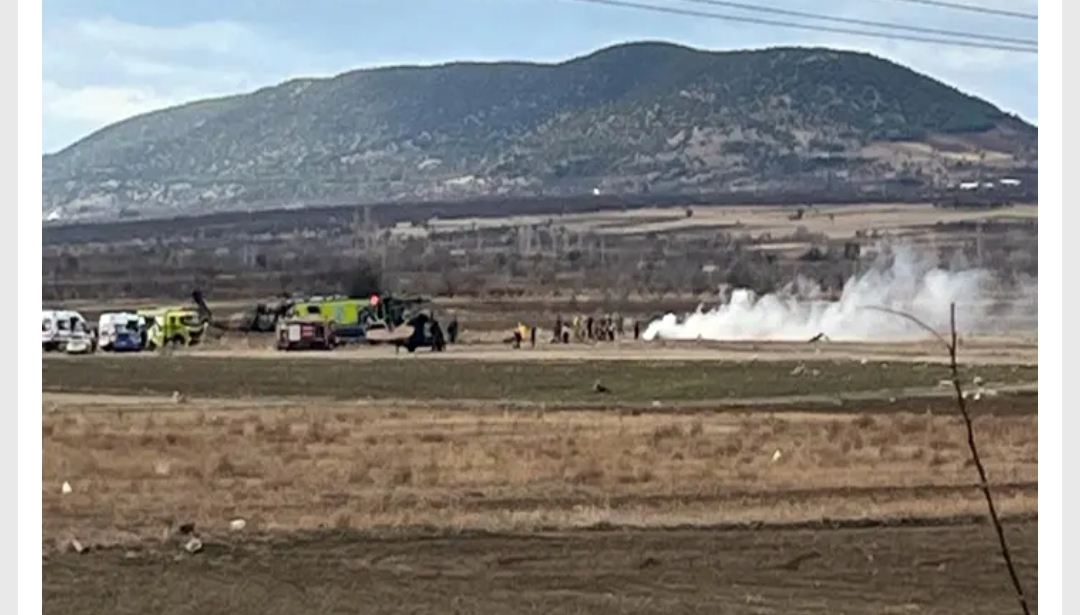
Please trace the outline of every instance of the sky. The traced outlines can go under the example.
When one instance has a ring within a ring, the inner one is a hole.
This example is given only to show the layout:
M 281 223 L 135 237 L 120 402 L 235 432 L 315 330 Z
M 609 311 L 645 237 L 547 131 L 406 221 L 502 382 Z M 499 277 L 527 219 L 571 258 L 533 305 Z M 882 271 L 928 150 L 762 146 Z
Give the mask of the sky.
M 782 45 L 814 45 L 866 51 L 902 63 L 1037 123 L 1037 55 L 860 37 L 652 12 L 566 0 L 165 0 L 139 3 L 129 0 L 51 0 L 43 4 L 43 151 L 53 153 L 105 126 L 128 117 L 198 99 L 245 92 L 299 77 L 330 76 L 358 68 L 402 64 L 429 64 L 460 60 L 492 61 L 501 60 L 560 61 L 617 43 L 635 40 L 663 40 L 711 50 L 754 48 Z M 897 0 L 745 0 L 749 4 L 834 16 L 1031 40 L 1037 40 L 1036 21 L 975 14 Z M 811 23 L 801 19 L 676 0 L 635 0 L 642 3 L 762 19 Z M 1037 14 L 1037 0 L 952 0 L 956 2 Z M 866 31 L 864 27 L 820 22 L 816 24 Z

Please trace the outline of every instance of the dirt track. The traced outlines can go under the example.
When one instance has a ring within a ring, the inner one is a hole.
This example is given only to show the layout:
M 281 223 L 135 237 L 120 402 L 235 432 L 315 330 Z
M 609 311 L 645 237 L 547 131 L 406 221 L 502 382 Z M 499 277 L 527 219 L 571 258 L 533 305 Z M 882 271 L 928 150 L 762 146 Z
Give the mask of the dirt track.
M 536 348 L 513 349 L 509 344 L 490 343 L 453 345 L 443 354 L 421 349 L 412 355 L 389 347 L 349 346 L 330 352 L 285 353 L 273 350 L 271 338 L 264 336 L 252 336 L 246 339 L 214 340 L 205 346 L 179 351 L 180 354 L 221 357 L 310 358 L 345 359 L 391 357 L 398 356 L 429 360 L 534 361 L 550 360 L 645 361 L 725 361 L 855 360 L 942 363 L 949 360 L 940 344 L 929 342 L 887 343 L 822 343 L 816 344 L 785 342 L 623 342 L 591 345 L 577 344 L 567 346 L 538 342 Z M 1038 342 L 1022 339 L 975 338 L 962 345 L 960 359 L 964 364 L 1038 364 Z
M 177 614 L 226 612 L 235 614 L 290 615 L 306 612 L 337 613 L 628 613 L 782 613 L 991 615 L 1017 612 L 989 525 L 900 528 L 629 531 L 594 531 L 541 535 L 475 536 L 398 538 L 329 532 L 318 536 L 260 543 L 209 544 L 203 553 L 187 557 L 175 545 L 153 551 L 112 550 L 50 556 L 43 566 L 43 598 L 45 613 Z M 1034 613 L 1037 609 L 1037 521 L 1011 522 L 1007 528 Z

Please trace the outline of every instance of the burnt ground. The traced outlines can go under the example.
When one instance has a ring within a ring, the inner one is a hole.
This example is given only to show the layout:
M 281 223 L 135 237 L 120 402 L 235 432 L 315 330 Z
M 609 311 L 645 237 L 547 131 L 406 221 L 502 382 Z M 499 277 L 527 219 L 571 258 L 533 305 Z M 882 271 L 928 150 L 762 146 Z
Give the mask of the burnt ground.
M 590 530 L 549 534 L 428 536 L 393 536 L 331 531 L 303 536 L 225 543 L 208 540 L 203 552 L 189 556 L 172 544 L 135 552 L 118 549 L 50 555 L 43 564 L 44 613 L 162 614 L 215 613 L 286 615 L 305 613 L 514 613 L 707 613 L 802 614 L 909 613 L 963 615 L 1014 613 L 1018 610 L 990 525 L 969 520 L 934 526 L 778 529 Z M 1032 608 L 1037 611 L 1037 520 L 1010 521 L 1006 527 Z

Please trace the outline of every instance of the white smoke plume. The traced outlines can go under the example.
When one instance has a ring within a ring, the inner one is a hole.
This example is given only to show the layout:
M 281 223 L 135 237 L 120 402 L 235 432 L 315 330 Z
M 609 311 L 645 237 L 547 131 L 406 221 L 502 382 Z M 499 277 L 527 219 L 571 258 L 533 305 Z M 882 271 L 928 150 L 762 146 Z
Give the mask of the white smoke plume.
M 968 267 L 961 254 L 954 257 L 948 269 L 939 267 L 937 254 L 920 253 L 905 245 L 881 245 L 876 263 L 864 273 L 848 279 L 838 300 L 827 298 L 819 286 L 803 278 L 796 279 L 780 292 L 759 296 L 749 289 L 735 289 L 727 302 L 708 310 L 701 308 L 681 319 L 670 313 L 650 323 L 643 333 L 644 340 L 713 340 L 806 341 L 822 333 L 835 341 L 896 341 L 924 339 L 930 335 L 906 318 L 865 308 L 878 307 L 909 313 L 943 334 L 949 330 L 950 304 L 956 303 L 957 327 L 961 334 L 1003 332 L 1010 328 L 1037 329 L 1037 280 L 1012 287 L 1004 300 L 1001 286 L 990 271 Z

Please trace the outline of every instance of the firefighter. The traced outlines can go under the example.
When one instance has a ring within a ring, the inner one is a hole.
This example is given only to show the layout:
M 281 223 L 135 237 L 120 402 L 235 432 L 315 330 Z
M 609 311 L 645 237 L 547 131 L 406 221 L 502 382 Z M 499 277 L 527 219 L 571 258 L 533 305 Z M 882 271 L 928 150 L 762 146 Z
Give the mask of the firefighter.
M 586 338 L 589 342 L 594 340 L 594 319 L 591 315 L 586 318 L 585 330 Z
M 529 337 L 530 335 L 530 344 L 531 348 L 536 348 L 536 340 L 537 332 L 535 326 L 530 328 Z
M 529 328 L 524 323 L 519 322 L 513 334 L 514 340 L 514 348 L 517 349 L 521 348 L 521 345 L 529 334 Z
M 456 316 L 448 323 L 447 327 L 446 332 L 448 340 L 450 344 L 456 343 L 458 334 L 458 322 Z

